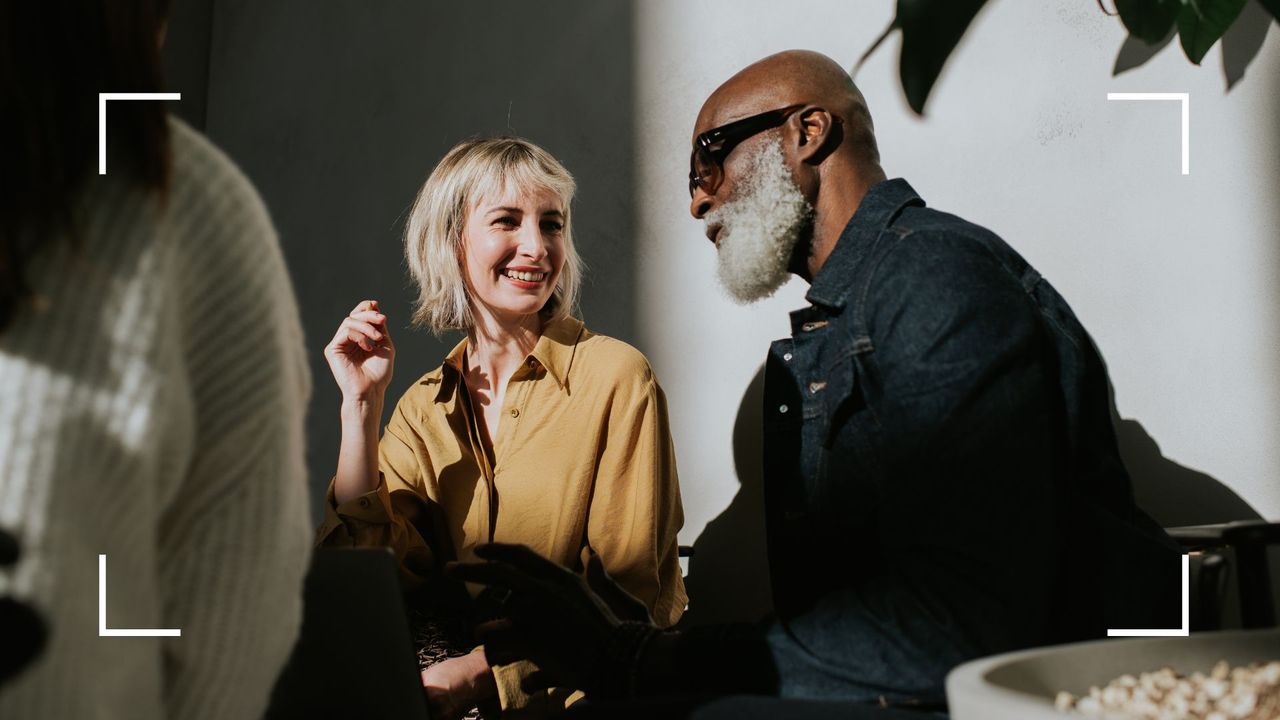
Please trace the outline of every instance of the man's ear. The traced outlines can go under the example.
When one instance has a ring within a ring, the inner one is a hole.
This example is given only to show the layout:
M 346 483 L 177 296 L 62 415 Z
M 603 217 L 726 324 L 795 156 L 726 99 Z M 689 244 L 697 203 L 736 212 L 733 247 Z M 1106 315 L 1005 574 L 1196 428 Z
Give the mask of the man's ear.
M 816 106 L 805 108 L 796 114 L 794 122 L 798 128 L 798 137 L 797 158 L 802 162 L 810 164 L 818 164 L 840 144 L 839 123 L 829 111 Z

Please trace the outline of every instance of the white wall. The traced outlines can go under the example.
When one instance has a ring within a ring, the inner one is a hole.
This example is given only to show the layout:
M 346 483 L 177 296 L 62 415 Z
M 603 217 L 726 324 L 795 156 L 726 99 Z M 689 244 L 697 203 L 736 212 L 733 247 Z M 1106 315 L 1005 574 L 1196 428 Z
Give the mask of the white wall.
M 1224 91 L 1221 55 L 1215 47 L 1199 69 L 1189 64 L 1175 41 L 1142 67 L 1113 79 L 1111 69 L 1125 35 L 1118 18 L 1104 16 L 1093 1 L 996 2 L 982 12 L 945 69 L 923 120 L 910 114 L 897 83 L 898 37 L 887 42 L 856 77 L 874 114 L 886 172 L 907 178 L 931 205 L 989 226 L 1022 252 L 1065 295 L 1094 337 L 1109 364 L 1121 415 L 1139 420 L 1167 458 L 1223 482 L 1267 519 L 1280 519 L 1280 162 L 1280 33 L 1273 27 L 1245 77 L 1229 94 Z M 788 334 L 787 311 L 803 306 L 804 284 L 796 279 L 771 300 L 746 308 L 733 305 L 715 284 L 713 249 L 689 214 L 685 175 L 693 121 L 704 97 L 732 73 L 761 56 L 788 48 L 815 48 L 850 66 L 893 16 L 893 0 L 804 2 L 646 0 L 638 5 L 636 23 L 639 186 L 638 300 L 640 339 L 667 390 L 679 456 L 687 519 L 682 541 L 691 544 L 738 490 L 730 436 L 744 390 L 764 359 L 768 341 Z M 1178 104 L 1106 101 L 1108 91 L 1191 93 L 1190 176 L 1180 175 Z

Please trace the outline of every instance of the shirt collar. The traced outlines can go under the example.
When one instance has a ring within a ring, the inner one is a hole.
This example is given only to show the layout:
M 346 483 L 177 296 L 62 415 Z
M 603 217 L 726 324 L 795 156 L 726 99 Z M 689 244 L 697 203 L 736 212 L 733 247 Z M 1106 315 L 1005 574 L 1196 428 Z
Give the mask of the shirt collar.
M 465 352 L 467 345 L 467 340 L 464 336 L 448 354 L 444 360 L 442 367 L 450 369 L 459 374 L 463 373 L 465 358 Z
M 577 345 L 585 332 L 583 322 L 572 315 L 548 322 L 544 327 L 542 335 L 529 356 L 539 362 L 556 381 L 561 390 L 567 387 Z
M 899 178 L 879 182 L 868 190 L 838 240 L 830 255 L 814 279 L 805 299 L 810 303 L 835 308 L 844 308 L 851 286 L 849 279 L 853 271 L 870 250 L 879 234 L 893 222 L 904 208 L 910 206 L 925 206 L 924 202 L 906 180 Z
M 577 345 L 585 332 L 583 321 L 571 316 L 546 322 L 541 336 L 526 361 L 535 361 L 544 367 L 560 389 L 566 389 Z M 444 402 L 456 384 L 456 380 L 462 376 L 467 342 L 465 337 L 447 355 L 441 367 L 442 375 L 439 379 L 435 402 Z
M 465 336 L 448 354 L 440 367 L 426 376 L 426 382 L 437 384 L 437 390 L 433 401 L 438 403 L 447 401 L 458 384 L 458 380 L 462 376 L 465 350 L 467 342 Z

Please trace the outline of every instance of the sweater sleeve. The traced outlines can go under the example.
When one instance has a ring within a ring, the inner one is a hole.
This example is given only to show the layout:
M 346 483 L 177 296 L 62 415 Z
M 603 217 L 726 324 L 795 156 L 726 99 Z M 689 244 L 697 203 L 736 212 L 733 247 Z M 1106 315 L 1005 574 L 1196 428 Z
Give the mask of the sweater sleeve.
M 182 353 L 197 430 L 187 472 L 158 518 L 157 561 L 166 627 L 181 629 L 181 636 L 164 639 L 165 702 L 167 718 L 256 718 L 265 711 L 272 687 L 297 638 L 301 623 L 301 590 L 310 552 L 303 430 L 310 380 L 298 310 L 274 229 L 255 190 L 220 154 L 213 154 L 192 185 L 174 189 L 175 235 L 186 235 L 175 279 Z

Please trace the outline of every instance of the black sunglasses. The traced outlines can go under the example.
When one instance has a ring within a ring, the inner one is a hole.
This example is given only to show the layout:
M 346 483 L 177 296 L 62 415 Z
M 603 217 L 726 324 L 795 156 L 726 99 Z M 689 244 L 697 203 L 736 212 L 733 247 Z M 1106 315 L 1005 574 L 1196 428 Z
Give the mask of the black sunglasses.
M 700 186 L 706 194 L 714 194 L 723 180 L 723 162 L 737 145 L 760 132 L 780 126 L 793 114 L 806 105 L 798 104 L 750 116 L 707 131 L 697 136 L 692 151 L 689 178 L 689 190 L 692 197 Z

